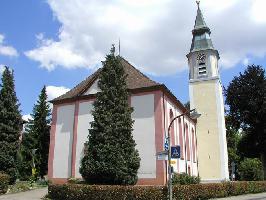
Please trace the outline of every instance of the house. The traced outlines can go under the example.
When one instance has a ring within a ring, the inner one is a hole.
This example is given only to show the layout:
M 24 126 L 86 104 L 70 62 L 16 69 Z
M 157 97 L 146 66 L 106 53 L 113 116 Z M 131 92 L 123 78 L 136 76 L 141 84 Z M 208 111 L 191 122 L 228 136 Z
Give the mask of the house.
M 166 137 L 167 129 L 171 119 L 187 111 L 186 109 L 170 91 L 165 85 L 156 82 L 150 79 L 121 57 L 121 63 L 127 75 L 127 82 L 128 90 L 130 95 L 129 100 L 130 105 L 134 108 L 132 115 L 134 121 L 133 130 L 133 136 L 137 145 L 141 160 L 138 176 L 139 179 L 137 184 L 144 185 L 150 184 L 155 185 L 162 185 L 166 183 L 166 161 L 156 159 L 156 153 L 164 150 L 164 144 Z M 84 144 L 87 140 L 88 132 L 89 134 L 90 123 L 93 119 L 91 112 L 95 98 L 95 94 L 100 91 L 97 85 L 98 78 L 101 68 L 71 90 L 65 94 L 53 100 L 53 106 L 51 134 L 49 158 L 49 168 L 48 177 L 52 182 L 65 183 L 69 177 L 81 178 L 79 171 L 81 159 L 84 153 Z M 172 146 L 176 145 L 180 145 L 181 151 L 181 158 L 174 161 L 172 165 L 175 172 L 179 173 L 183 172 L 198 176 L 197 163 L 196 135 L 195 128 L 196 121 L 191 119 L 188 114 L 186 115 L 173 123 L 171 131 Z

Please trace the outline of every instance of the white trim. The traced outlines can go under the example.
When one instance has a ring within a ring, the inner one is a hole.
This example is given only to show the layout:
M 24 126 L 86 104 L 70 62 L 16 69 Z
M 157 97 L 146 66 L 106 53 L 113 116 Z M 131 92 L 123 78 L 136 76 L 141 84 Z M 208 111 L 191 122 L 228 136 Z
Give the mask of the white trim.
M 220 155 L 220 160 L 221 174 L 221 178 L 224 179 L 229 180 L 228 163 L 228 154 L 227 150 L 226 133 L 225 125 L 224 106 L 222 93 L 220 81 L 219 79 L 215 84 L 216 101 L 217 111 L 217 115 L 219 135 Z
M 193 89 L 193 85 L 191 84 L 189 84 L 189 90 L 190 104 L 190 109 L 194 109 L 195 108 L 194 99 L 193 91 L 194 93 Z
M 191 79 L 190 78 L 189 83 L 200 82 L 212 80 L 218 80 L 221 78 L 218 76 L 213 76 L 215 77 L 210 77 L 198 79 Z

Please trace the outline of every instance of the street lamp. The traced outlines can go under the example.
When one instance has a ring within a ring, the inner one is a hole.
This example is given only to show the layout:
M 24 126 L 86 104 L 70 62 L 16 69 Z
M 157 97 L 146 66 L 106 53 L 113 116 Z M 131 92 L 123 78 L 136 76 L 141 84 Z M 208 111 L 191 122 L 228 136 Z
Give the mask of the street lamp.
M 182 114 L 177 116 L 172 119 L 168 127 L 168 135 L 167 139 L 169 147 L 168 150 L 168 196 L 169 200 L 172 200 L 172 177 L 171 160 L 171 144 L 170 129 L 174 121 L 179 118 L 185 115 L 190 113 L 190 118 L 192 119 L 196 119 L 200 117 L 201 115 L 195 110 L 197 109 L 194 109 L 187 111 Z

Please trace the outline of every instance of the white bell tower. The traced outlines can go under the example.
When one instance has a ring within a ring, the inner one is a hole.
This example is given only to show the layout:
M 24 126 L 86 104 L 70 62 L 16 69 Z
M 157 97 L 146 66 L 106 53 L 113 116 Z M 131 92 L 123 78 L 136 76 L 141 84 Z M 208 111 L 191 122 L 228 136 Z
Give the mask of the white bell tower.
M 224 105 L 218 65 L 219 55 L 218 51 L 213 46 L 210 36 L 211 32 L 205 22 L 199 6 L 199 2 L 197 2 L 198 6 L 197 15 L 194 28 L 192 32 L 193 36 L 192 42 L 189 54 L 187 55 L 189 67 L 189 83 L 190 105 L 191 109 L 196 108 L 199 113 L 201 113 L 201 117 L 197 121 L 197 139 L 198 151 L 199 173 L 202 181 L 217 182 L 229 179 L 228 164 L 228 159 L 225 124 L 224 111 Z

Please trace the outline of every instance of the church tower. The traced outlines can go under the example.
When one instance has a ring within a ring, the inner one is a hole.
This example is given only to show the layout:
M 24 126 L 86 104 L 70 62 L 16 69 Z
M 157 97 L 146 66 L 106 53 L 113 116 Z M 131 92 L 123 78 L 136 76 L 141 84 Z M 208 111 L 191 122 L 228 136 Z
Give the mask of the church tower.
M 189 83 L 190 105 L 191 108 L 196 108 L 201 115 L 197 122 L 197 141 L 198 151 L 199 175 L 203 181 L 216 182 L 229 179 L 228 166 L 228 158 L 226 138 L 226 134 L 224 112 L 224 105 L 218 65 L 219 55 L 218 51 L 214 48 L 210 36 L 211 32 L 205 22 L 198 2 L 197 1 L 198 7 L 197 14 L 193 31 L 192 30 L 193 38 L 189 54 L 187 55 L 189 67 Z

